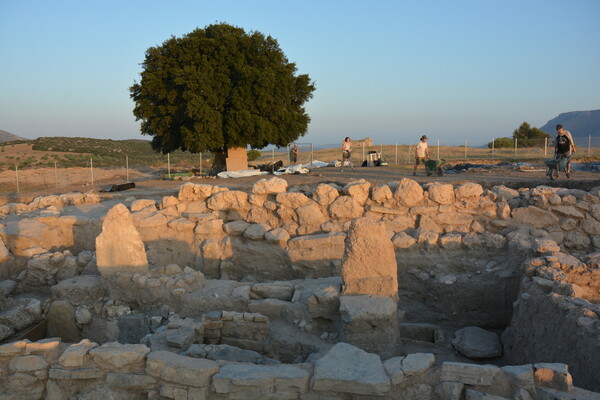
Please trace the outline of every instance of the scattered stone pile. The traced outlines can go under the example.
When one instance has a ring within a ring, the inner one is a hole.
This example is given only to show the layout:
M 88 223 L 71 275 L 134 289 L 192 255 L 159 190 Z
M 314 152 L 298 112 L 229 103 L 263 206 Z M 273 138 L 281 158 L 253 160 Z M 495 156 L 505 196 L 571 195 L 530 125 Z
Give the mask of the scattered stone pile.
M 56 211 L 60 208 L 69 205 L 100 203 L 100 197 L 94 193 L 83 193 L 75 192 L 60 195 L 42 196 L 34 198 L 30 203 L 8 203 L 0 206 L 0 217 L 12 214 L 18 214 L 43 209 L 47 209 L 51 212 Z

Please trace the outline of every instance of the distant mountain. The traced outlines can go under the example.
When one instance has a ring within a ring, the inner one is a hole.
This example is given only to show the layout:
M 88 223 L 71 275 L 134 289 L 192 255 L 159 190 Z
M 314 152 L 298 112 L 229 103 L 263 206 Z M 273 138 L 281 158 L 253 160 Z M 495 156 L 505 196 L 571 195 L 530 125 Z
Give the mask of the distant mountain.
M 0 142 L 4 142 L 20 140 L 29 140 L 24 138 L 2 130 L 0 130 Z
M 571 132 L 576 143 L 580 147 L 586 147 L 588 143 L 588 139 L 591 134 L 592 138 L 592 147 L 597 146 L 600 142 L 600 110 L 592 110 L 588 111 L 576 111 L 563 113 L 556 117 L 550 120 L 543 126 L 539 128 L 553 136 L 557 133 L 555 128 L 557 124 L 562 124 L 565 129 Z

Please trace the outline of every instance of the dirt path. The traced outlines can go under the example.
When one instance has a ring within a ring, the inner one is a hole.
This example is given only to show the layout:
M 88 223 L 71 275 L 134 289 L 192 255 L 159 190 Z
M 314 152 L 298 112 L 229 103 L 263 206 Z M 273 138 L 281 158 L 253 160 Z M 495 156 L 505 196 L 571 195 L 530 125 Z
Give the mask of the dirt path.
M 387 166 L 385 167 L 360 167 L 353 171 L 341 171 L 336 168 L 328 167 L 316 169 L 305 175 L 285 175 L 279 176 L 288 181 L 290 186 L 301 185 L 313 186 L 322 182 L 335 182 L 342 185 L 354 180 L 364 179 L 375 184 L 381 184 L 407 177 L 423 183 L 434 182 L 458 183 L 463 182 L 477 182 L 486 187 L 503 185 L 515 188 L 547 185 L 588 190 L 593 187 L 600 186 L 600 173 L 574 171 L 570 179 L 566 179 L 563 173 L 557 181 L 551 181 L 542 170 L 521 170 L 510 168 L 472 169 L 462 173 L 428 176 L 422 171 L 414 178 L 410 169 L 405 166 Z M 122 168 L 118 169 L 94 169 L 94 187 L 91 186 L 89 169 L 83 168 L 58 169 L 59 178 L 53 168 L 42 169 L 20 171 L 20 182 L 28 182 L 32 185 L 40 185 L 34 190 L 26 190 L 27 186 L 18 194 L 14 188 L 14 171 L 6 171 L 0 174 L 0 204 L 11 202 L 27 202 L 37 196 L 77 191 L 86 192 L 92 190 L 99 192 L 103 186 L 126 182 L 126 170 Z M 159 171 L 142 172 L 129 169 L 130 180 L 136 182 L 136 188 L 116 193 L 120 196 L 134 196 L 139 197 L 145 195 L 159 196 L 166 192 L 172 193 L 185 182 L 157 179 Z M 251 177 L 223 179 L 205 178 L 192 179 L 192 182 L 205 183 L 236 189 L 249 190 L 256 181 L 273 175 L 263 175 Z M 64 184 L 56 187 L 57 179 Z M 105 194 L 108 198 L 112 194 Z

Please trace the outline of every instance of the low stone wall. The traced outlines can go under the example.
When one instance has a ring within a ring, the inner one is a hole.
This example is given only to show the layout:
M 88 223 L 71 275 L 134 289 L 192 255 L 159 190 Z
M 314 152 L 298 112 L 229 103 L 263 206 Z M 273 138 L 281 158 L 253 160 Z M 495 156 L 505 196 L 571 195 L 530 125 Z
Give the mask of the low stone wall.
M 566 254 L 555 251 L 559 248 L 540 243 L 542 249 L 547 255 L 531 259 L 522 265 L 526 275 L 522 282 L 518 299 L 514 305 L 514 314 L 510 325 L 503 335 L 504 352 L 508 362 L 519 363 L 529 360 L 544 360 L 550 362 L 568 363 L 577 379 L 577 384 L 588 389 L 600 391 L 600 340 L 598 340 L 600 331 L 600 253 L 595 253 L 584 258 L 585 262 Z
M 37 342 L 20 341 L 0 346 L 0 397 L 10 399 L 64 399 L 74 397 L 81 399 L 259 399 L 346 399 L 350 398 L 413 399 L 534 399 L 597 399 L 597 394 L 574 388 L 566 364 L 532 364 L 504 367 L 448 362 L 436 364 L 434 354 L 417 353 L 402 357 L 395 357 L 382 362 L 378 355 L 366 352 L 346 343 L 338 343 L 319 358 L 310 363 L 296 364 L 259 365 L 221 361 L 190 357 L 166 351 L 152 351 L 143 344 L 129 344 L 107 343 L 100 346 L 86 339 L 76 344 L 64 344 L 58 339 L 47 339 Z

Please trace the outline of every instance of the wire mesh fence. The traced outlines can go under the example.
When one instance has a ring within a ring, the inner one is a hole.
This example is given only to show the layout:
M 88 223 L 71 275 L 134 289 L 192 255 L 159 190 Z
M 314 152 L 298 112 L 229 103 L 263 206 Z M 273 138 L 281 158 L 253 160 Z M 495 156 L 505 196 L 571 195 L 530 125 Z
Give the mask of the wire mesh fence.
M 213 159 L 212 153 L 192 153 L 179 151 L 167 154 L 131 152 L 131 157 L 126 150 L 109 156 L 81 153 L 69 153 L 67 148 L 57 152 L 53 149 L 48 149 L 39 154 L 21 151 L 18 145 L 0 146 L 0 195 L 30 192 L 43 189 L 55 189 L 59 191 L 90 188 L 96 186 L 146 179 L 171 179 L 178 176 L 204 176 L 210 170 Z M 452 140 L 432 138 L 428 140 L 429 157 L 433 159 L 443 159 L 449 162 L 478 162 L 523 161 L 542 164 L 545 158 L 554 158 L 554 137 L 537 139 L 504 141 L 491 139 L 486 146 L 474 146 L 467 140 Z M 415 162 L 415 151 L 418 140 L 411 143 L 371 144 L 363 142 L 353 143 L 352 154 L 355 165 L 368 163 L 374 157 L 395 166 L 410 165 Z M 326 162 L 341 160 L 341 148 L 317 148 L 311 143 L 298 142 L 297 164 L 309 164 L 316 160 Z M 574 161 L 586 161 L 600 158 L 600 137 L 590 137 L 586 138 L 576 138 L 576 151 L 573 155 Z M 260 150 L 261 156 L 253 163 L 257 164 L 281 161 L 286 166 L 291 164 L 291 144 L 286 148 L 269 147 Z

